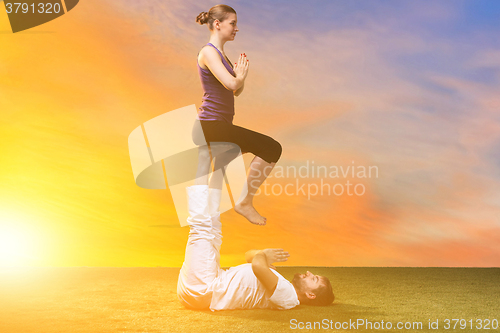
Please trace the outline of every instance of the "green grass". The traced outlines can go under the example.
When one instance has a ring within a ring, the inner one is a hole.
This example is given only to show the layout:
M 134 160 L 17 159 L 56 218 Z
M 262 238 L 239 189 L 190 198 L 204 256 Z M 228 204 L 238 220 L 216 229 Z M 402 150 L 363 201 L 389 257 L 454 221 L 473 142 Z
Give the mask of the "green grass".
M 356 331 L 397 332 L 498 332 L 500 329 L 471 330 L 469 322 L 467 329 L 444 329 L 445 319 L 459 319 L 472 320 L 476 326 L 476 319 L 500 319 L 500 268 L 335 268 L 312 267 L 278 267 L 278 271 L 290 280 L 294 273 L 309 270 L 315 274 L 326 275 L 331 279 L 336 299 L 333 305 L 326 307 L 299 306 L 288 311 L 268 310 L 194 311 L 183 308 L 176 298 L 176 286 L 179 268 L 38 268 L 0 269 L 0 333 L 90 332 L 94 333 L 109 332 L 280 332 L 313 331 L 304 329 L 290 329 L 290 322 L 293 318 L 299 322 L 319 322 L 325 319 L 335 322 L 346 322 L 362 319 L 374 322 L 422 322 L 424 328 L 417 330 L 404 330 L 392 329 L 366 330 L 363 325 Z M 429 318 L 433 321 L 439 320 L 439 330 L 428 330 Z M 314 332 L 338 331 L 317 328 Z

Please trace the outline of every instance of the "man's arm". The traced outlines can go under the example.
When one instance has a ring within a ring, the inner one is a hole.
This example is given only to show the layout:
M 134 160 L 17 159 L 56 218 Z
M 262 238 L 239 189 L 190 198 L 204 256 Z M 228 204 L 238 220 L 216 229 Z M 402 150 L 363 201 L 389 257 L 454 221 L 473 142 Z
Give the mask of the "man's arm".
M 252 261 L 252 268 L 253 272 L 257 278 L 265 287 L 271 294 L 274 293 L 276 287 L 279 279 L 271 270 L 269 266 L 273 264 L 271 263 L 286 261 L 289 256 L 288 252 L 284 251 L 281 249 L 266 249 L 261 251 L 255 250 L 248 251 L 246 255 L 247 259 L 251 256 L 253 256 Z
M 250 250 L 245 253 L 245 258 L 247 263 L 251 263 L 256 253 L 260 252 L 262 250 Z

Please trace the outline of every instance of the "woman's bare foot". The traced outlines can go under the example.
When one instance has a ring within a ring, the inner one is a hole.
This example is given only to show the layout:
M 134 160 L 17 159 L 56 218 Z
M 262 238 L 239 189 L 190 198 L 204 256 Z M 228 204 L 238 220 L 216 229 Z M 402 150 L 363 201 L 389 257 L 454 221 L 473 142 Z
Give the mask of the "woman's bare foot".
M 235 211 L 243 216 L 252 223 L 258 225 L 262 225 L 262 226 L 266 225 L 266 218 L 261 216 L 255 209 L 251 203 L 247 203 L 241 202 L 240 203 L 235 205 Z

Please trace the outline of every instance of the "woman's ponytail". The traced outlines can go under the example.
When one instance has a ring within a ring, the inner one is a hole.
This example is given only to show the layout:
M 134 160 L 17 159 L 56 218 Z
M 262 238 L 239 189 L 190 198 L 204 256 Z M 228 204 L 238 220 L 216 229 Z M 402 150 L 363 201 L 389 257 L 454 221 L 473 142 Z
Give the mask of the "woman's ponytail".
M 196 21 L 197 22 L 201 25 L 206 24 L 208 22 L 209 16 L 208 12 L 202 12 L 197 16 Z
M 210 30 L 213 30 L 213 22 L 218 19 L 220 22 L 224 21 L 227 17 L 230 12 L 236 14 L 235 10 L 229 6 L 220 4 L 212 7 L 208 12 L 202 12 L 197 16 L 196 20 L 200 25 L 207 24 Z

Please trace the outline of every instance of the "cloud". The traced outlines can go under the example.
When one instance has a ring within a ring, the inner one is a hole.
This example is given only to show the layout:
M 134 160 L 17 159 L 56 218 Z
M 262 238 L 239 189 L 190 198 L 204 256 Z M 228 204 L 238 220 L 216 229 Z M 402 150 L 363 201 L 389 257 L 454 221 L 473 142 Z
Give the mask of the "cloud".
M 468 22 L 462 6 L 439 2 L 430 3 L 373 2 L 361 4 L 343 1 L 318 3 L 286 2 L 236 3 L 240 30 L 235 41 L 224 45 L 230 60 L 243 51 L 249 56 L 251 67 L 244 93 L 236 99 L 236 124 L 262 132 L 278 139 L 285 148 L 279 166 L 300 165 L 314 160 L 317 165 L 377 165 L 380 177 L 362 180 L 367 193 L 359 197 L 323 195 L 309 199 L 303 196 L 256 197 L 257 209 L 270 220 L 265 236 L 234 212 L 224 213 L 225 226 L 224 264 L 238 264 L 239 255 L 252 246 L 282 246 L 294 251 L 292 264 L 360 266 L 393 265 L 498 265 L 500 132 L 499 105 L 499 48 L 486 37 L 498 34 L 498 27 L 487 30 Z M 99 3 L 96 13 L 82 7 L 58 41 L 47 43 L 38 38 L 2 54 L 1 73 L 7 77 L 2 82 L 2 104 L 8 111 L 9 142 L 5 156 L 10 158 L 9 170 L 18 170 L 11 180 L 27 181 L 34 194 L 26 200 L 33 204 L 42 192 L 48 203 L 75 207 L 68 210 L 54 208 L 54 226 L 66 217 L 78 215 L 69 233 L 58 236 L 76 235 L 76 249 L 96 230 L 102 233 L 93 243 L 105 248 L 108 237 L 113 239 L 111 246 L 130 240 L 130 247 L 113 252 L 110 261 L 127 262 L 127 253 L 134 253 L 134 263 L 153 256 L 162 262 L 164 244 L 168 243 L 169 265 L 181 265 L 187 230 L 166 227 L 176 218 L 167 193 L 138 192 L 127 176 L 126 136 L 140 123 L 166 111 L 201 101 L 201 88 L 196 69 L 196 54 L 209 38 L 207 27 L 195 23 L 195 16 L 209 8 L 204 3 L 172 1 L 128 1 L 117 3 Z M 41 189 L 59 174 L 73 181 L 48 193 Z M 86 196 L 73 188 L 82 182 L 82 168 L 87 171 L 85 186 L 97 194 Z M 14 160 L 20 146 L 27 146 L 25 159 Z M 269 184 L 287 182 L 295 179 L 269 179 Z M 135 203 L 123 211 L 123 204 L 132 198 Z M 33 169 L 29 158 L 35 157 L 37 168 Z M 42 56 L 25 61 L 36 51 Z M 134 238 L 140 229 L 144 238 Z M 452 32 L 462 22 L 464 27 Z M 32 210 L 42 209 L 34 203 Z M 163 228 L 168 234 L 158 235 Z

